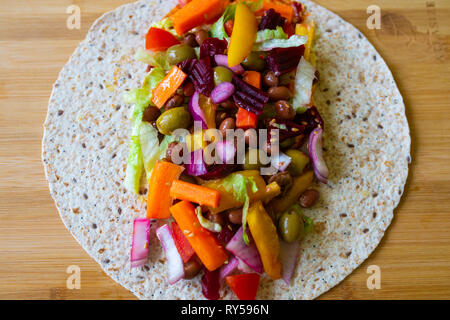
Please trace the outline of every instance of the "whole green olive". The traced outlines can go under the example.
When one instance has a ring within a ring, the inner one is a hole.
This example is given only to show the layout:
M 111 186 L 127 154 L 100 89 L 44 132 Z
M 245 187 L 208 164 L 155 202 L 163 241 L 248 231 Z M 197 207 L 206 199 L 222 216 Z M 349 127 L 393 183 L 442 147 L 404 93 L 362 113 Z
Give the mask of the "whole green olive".
M 280 143 L 280 148 L 284 150 L 289 148 L 295 143 L 295 139 L 296 138 L 293 137 L 289 138 L 281 142 Z
M 166 111 L 160 115 L 156 122 L 158 130 L 163 134 L 168 135 L 172 134 L 175 130 L 180 128 L 187 129 L 191 124 L 191 117 L 188 111 L 183 107 L 176 107 L 178 108 L 173 108 Z
M 233 72 L 229 69 L 225 67 L 219 66 L 218 66 L 214 68 L 214 81 L 216 86 L 220 84 L 221 83 L 227 82 L 231 82 L 233 77 Z
M 294 210 L 283 213 L 279 219 L 278 224 L 278 229 L 279 233 L 283 240 L 290 243 L 299 240 L 301 236 L 304 232 L 304 224 L 300 215 L 296 212 Z
M 250 149 L 246 152 L 245 159 L 243 166 L 244 170 L 259 170 L 262 166 L 260 162 L 259 154 L 259 150 L 257 149 Z
M 291 158 L 291 162 L 287 169 L 289 173 L 293 176 L 298 176 L 302 175 L 305 167 L 309 164 L 310 160 L 308 156 L 301 151 L 295 149 L 291 149 L 286 151 L 286 155 L 287 155 Z
M 178 44 L 180 45 L 175 45 L 169 48 L 166 53 L 166 57 L 169 64 L 174 65 L 187 59 L 191 59 L 196 58 L 196 54 L 194 48 L 188 45 L 184 44 Z
M 266 65 L 265 61 L 262 57 L 261 59 L 262 54 L 257 52 L 252 52 L 242 63 L 243 66 L 247 69 L 251 70 L 262 71 L 264 70 Z

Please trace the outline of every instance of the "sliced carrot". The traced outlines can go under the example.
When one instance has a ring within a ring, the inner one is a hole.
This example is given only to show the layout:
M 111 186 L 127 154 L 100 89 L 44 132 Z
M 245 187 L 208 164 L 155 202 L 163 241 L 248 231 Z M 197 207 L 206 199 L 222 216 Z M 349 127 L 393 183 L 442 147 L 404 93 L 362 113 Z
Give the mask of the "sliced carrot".
M 169 73 L 165 77 L 153 91 L 153 95 L 152 102 L 159 108 L 163 107 L 164 105 L 171 97 L 183 83 L 188 76 L 180 69 L 176 66 L 173 66 Z
M 199 222 L 193 205 L 189 202 L 185 201 L 181 201 L 169 209 L 173 217 L 183 232 L 199 258 L 209 271 L 213 271 L 219 268 L 227 261 L 228 255 L 225 249 L 220 244 L 214 235 L 208 230 L 202 227 Z
M 169 209 L 172 204 L 172 199 L 169 192 L 174 180 L 178 179 L 184 169 L 183 167 L 164 161 L 157 161 L 151 175 L 149 182 L 149 186 L 147 208 L 147 218 L 152 219 L 165 219 L 170 218 L 170 213 Z
M 196 27 L 204 24 L 213 22 L 221 16 L 229 2 L 229 0 L 192 0 L 172 15 L 171 16 L 171 20 L 173 21 L 174 27 L 178 35 L 182 35 L 188 31 Z
M 236 116 L 236 128 L 240 128 L 245 130 L 251 128 L 257 129 L 258 117 L 257 115 L 246 110 L 240 107 Z
M 175 180 L 172 184 L 170 191 L 170 196 L 175 199 L 183 200 L 192 202 L 197 203 L 200 205 L 204 205 L 215 208 L 219 207 L 220 201 L 220 192 L 216 190 L 201 186 L 179 180 Z
M 257 88 L 261 88 L 261 73 L 260 73 L 256 71 L 247 71 L 244 75 L 243 80 L 249 84 Z
M 286 18 L 288 23 L 291 23 L 293 19 L 294 15 L 294 9 L 291 5 L 282 3 L 282 2 L 270 0 L 265 0 L 263 4 L 263 8 L 259 11 L 256 14 L 261 15 L 266 11 L 270 9 L 273 9 L 280 14 L 285 18 Z

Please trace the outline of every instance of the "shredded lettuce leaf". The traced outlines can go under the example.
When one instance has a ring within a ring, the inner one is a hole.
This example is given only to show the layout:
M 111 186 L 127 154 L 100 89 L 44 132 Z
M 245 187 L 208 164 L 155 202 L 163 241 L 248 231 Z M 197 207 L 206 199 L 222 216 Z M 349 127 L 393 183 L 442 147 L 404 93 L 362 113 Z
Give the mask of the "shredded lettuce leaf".
M 282 48 L 297 47 L 301 45 L 304 45 L 307 41 L 307 37 L 305 36 L 293 35 L 288 39 L 273 39 L 257 43 L 253 46 L 253 51 L 269 51 L 275 48 Z
M 178 37 L 178 35 L 175 30 L 174 27 L 172 20 L 168 18 L 165 18 L 161 20 L 162 21 L 152 23 L 151 26 L 152 27 L 162 29 L 167 31 L 171 33 L 175 36 Z
M 196 209 L 197 216 L 201 226 L 208 230 L 212 232 L 218 233 L 221 232 L 222 228 L 219 224 L 213 222 L 207 219 L 202 215 L 202 211 L 200 206 L 199 205 Z
M 153 67 L 161 69 L 165 71 L 169 71 L 172 67 L 168 62 L 166 58 L 166 53 L 164 52 L 154 52 L 146 50 L 140 47 L 139 47 L 136 53 L 134 58 L 138 61 L 142 62 Z
M 258 192 L 258 188 L 254 179 L 250 177 L 246 177 L 238 173 L 234 173 L 229 175 L 223 179 L 220 185 L 228 192 L 232 193 L 237 201 L 244 203 L 243 210 L 242 221 L 243 231 L 243 238 L 246 244 L 249 245 L 249 240 L 247 235 L 245 231 L 246 230 L 248 207 L 249 209 L 250 200 L 247 187 L 250 186 L 251 191 L 254 193 Z
M 140 139 L 143 113 L 151 102 L 153 89 L 162 81 L 165 76 L 165 72 L 161 69 L 155 67 L 145 78 L 142 88 L 132 90 L 124 95 L 124 101 L 127 103 L 134 103 L 134 107 L 131 114 L 131 140 L 129 146 L 129 153 L 126 172 L 125 185 L 128 190 L 137 194 L 139 191 L 141 177 L 144 170 L 144 161 L 141 143 Z M 148 153 L 144 155 L 148 158 Z
M 304 113 L 311 102 L 312 90 L 316 70 L 312 64 L 307 61 L 304 57 L 302 57 L 298 66 L 297 71 L 295 82 L 295 94 L 293 100 L 293 106 L 297 113 Z
M 158 135 L 158 131 L 154 128 L 152 124 L 146 122 L 142 122 L 140 129 L 139 139 L 141 147 L 143 158 L 143 162 L 147 178 L 149 178 L 152 170 L 156 162 L 160 157 L 159 140 Z
M 257 32 L 257 38 L 255 42 L 255 43 L 259 43 L 270 40 L 277 39 L 283 39 L 285 40 L 289 38 L 288 34 L 285 33 L 282 27 L 278 26 L 276 26 L 278 27 L 274 30 L 267 29 L 261 30 Z

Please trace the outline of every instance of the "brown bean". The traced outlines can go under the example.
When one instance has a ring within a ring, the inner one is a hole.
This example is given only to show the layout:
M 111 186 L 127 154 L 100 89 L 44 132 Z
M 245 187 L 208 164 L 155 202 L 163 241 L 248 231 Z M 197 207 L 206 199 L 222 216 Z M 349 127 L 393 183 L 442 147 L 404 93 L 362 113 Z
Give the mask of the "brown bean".
M 173 97 L 168 100 L 165 106 L 165 110 L 178 107 L 182 105 L 184 101 L 183 97 L 177 94 L 176 93 Z
M 202 266 L 201 264 L 196 257 L 194 257 L 184 264 L 184 271 L 185 273 L 184 278 L 187 279 L 192 279 L 196 276 L 198 275 L 202 268 Z
M 184 86 L 182 91 L 184 96 L 186 97 L 190 97 L 194 95 L 195 91 L 195 88 L 192 82 L 188 81 Z
M 167 161 L 172 162 L 173 162 L 172 160 L 173 152 L 174 148 L 178 145 L 178 142 L 171 142 L 168 146 L 168 148 L 166 152 L 166 157 Z
M 284 193 L 290 189 L 293 183 L 293 180 L 291 176 L 288 172 L 280 172 L 270 177 L 269 181 L 268 179 L 268 184 L 275 182 L 279 185 L 283 193 Z
M 223 213 L 215 214 L 208 212 L 206 215 L 206 219 L 210 220 L 211 222 L 216 223 L 223 227 L 226 223 L 227 223 L 226 218 Z
M 159 109 L 156 107 L 152 106 L 148 106 L 145 110 L 143 116 L 143 121 L 149 122 L 151 123 L 157 120 L 161 113 Z
M 308 189 L 310 190 L 306 190 L 301 196 L 299 200 L 300 205 L 305 208 L 309 208 L 313 206 L 317 201 L 320 195 L 320 194 L 317 190 L 313 189 Z
M 268 92 L 267 92 L 270 98 L 275 101 L 282 100 L 288 100 L 291 98 L 291 94 L 290 90 L 286 87 L 282 86 L 277 86 L 279 87 L 273 87 L 268 90 Z
M 279 84 L 279 79 L 275 74 L 273 71 L 269 71 L 265 76 L 264 79 L 264 83 L 269 87 L 277 87 Z
M 276 112 L 279 119 L 286 120 L 292 120 L 295 116 L 296 113 L 292 106 L 286 101 L 284 100 L 280 100 L 276 102 L 275 107 Z
M 217 111 L 216 112 L 215 120 L 216 124 L 221 124 L 223 120 L 225 120 L 227 117 L 227 113 L 224 111 L 219 110 Z
M 236 107 L 235 103 L 231 100 L 228 100 L 220 104 L 221 107 L 225 109 L 232 109 L 236 108 Z
M 198 44 L 196 40 L 196 35 L 192 33 L 190 33 L 186 35 L 183 42 L 185 42 L 183 43 L 192 47 L 197 47 L 198 45 Z
M 223 120 L 219 127 L 220 132 L 221 132 L 224 137 L 226 136 L 226 131 L 230 129 L 235 129 L 235 119 L 231 118 L 225 118 L 227 119 Z
M 202 29 L 197 31 L 196 30 L 195 35 L 197 43 L 201 46 L 201 45 L 205 39 L 207 39 L 209 36 L 207 31 L 206 33 L 206 31 Z
M 242 223 L 242 213 L 243 213 L 242 209 L 236 209 L 228 212 L 228 218 L 230 222 L 236 225 L 241 225 Z

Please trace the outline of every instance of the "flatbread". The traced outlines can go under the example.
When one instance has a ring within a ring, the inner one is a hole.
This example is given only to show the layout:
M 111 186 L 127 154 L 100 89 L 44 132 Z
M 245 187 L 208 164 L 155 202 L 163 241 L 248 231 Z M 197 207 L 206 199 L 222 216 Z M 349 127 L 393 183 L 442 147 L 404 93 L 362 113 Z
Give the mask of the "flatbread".
M 122 97 L 125 90 L 140 87 L 145 75 L 146 65 L 133 60 L 137 48 L 143 46 L 145 34 L 151 22 L 160 20 L 177 2 L 172 1 L 142 1 L 125 5 L 100 17 L 91 28 L 86 38 L 77 48 L 55 83 L 49 104 L 44 136 L 42 157 L 51 192 L 63 222 L 78 242 L 110 277 L 142 299 L 202 299 L 200 278 L 169 285 L 166 277 L 167 267 L 160 243 L 152 234 L 148 264 L 140 268 L 130 270 L 130 254 L 133 219 L 145 216 L 145 189 L 139 198 L 125 190 L 123 183 L 127 159 L 130 130 L 129 117 L 131 106 L 124 104 Z M 364 36 L 355 28 L 328 10 L 309 1 L 304 1 L 317 25 L 317 40 L 315 45 L 321 81 L 313 96 L 325 122 L 324 148 L 326 161 L 330 170 L 329 186 L 316 184 L 322 196 L 315 208 L 303 211 L 316 222 L 314 233 L 308 236 L 302 244 L 300 261 L 290 288 L 281 281 L 272 281 L 263 275 L 257 299 L 313 299 L 336 285 L 361 264 L 378 245 L 393 217 L 393 210 L 399 203 L 407 177 L 410 159 L 410 136 L 403 101 L 392 75 L 385 62 Z M 233 299 L 233 295 L 225 288 L 222 298 Z M 158 226 L 158 222 L 153 222 L 152 231 Z

